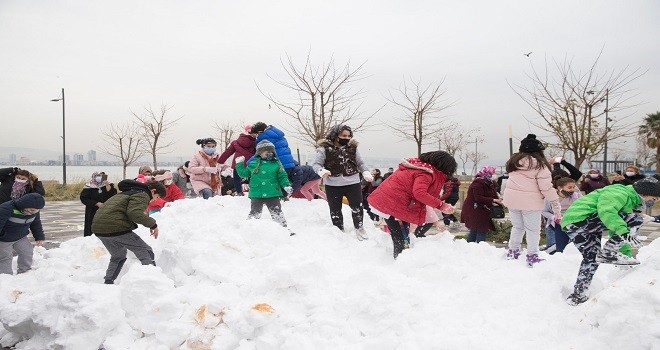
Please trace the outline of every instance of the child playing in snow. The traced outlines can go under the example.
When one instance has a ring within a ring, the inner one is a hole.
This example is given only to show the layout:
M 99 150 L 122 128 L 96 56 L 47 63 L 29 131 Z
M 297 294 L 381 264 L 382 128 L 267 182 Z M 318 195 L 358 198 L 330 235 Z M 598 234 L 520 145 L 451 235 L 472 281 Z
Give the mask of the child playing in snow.
M 547 240 L 545 252 L 549 254 L 554 254 L 556 251 L 561 253 L 569 242 L 569 236 L 564 232 L 559 224 L 559 219 L 555 218 L 552 209 L 550 202 L 546 200 L 546 206 L 542 214 L 546 219 L 546 236 Z M 558 201 L 561 206 L 562 215 L 565 213 L 569 206 L 581 196 L 581 192 L 576 190 L 576 180 L 568 177 L 563 177 L 555 180 L 555 187 L 557 190 L 559 198 Z
M 236 162 L 236 171 L 241 178 L 249 178 L 249 182 L 250 190 L 248 195 L 251 200 L 251 209 L 247 219 L 256 218 L 260 218 L 264 203 L 269 211 L 273 220 L 281 224 L 282 226 L 287 227 L 286 221 L 281 209 L 280 197 L 282 196 L 282 187 L 289 196 L 293 193 L 293 189 L 290 185 L 287 174 L 279 160 L 275 155 L 275 147 L 270 141 L 264 140 L 257 143 L 255 156 L 244 165 L 245 158 L 241 156 L 237 157 Z
M 108 199 L 95 215 L 92 224 L 92 231 L 101 241 L 111 256 L 105 277 L 105 284 L 114 284 L 126 260 L 127 249 L 133 252 L 143 265 L 155 265 L 153 249 L 133 231 L 138 223 L 150 229 L 151 236 L 157 239 L 159 232 L 156 221 L 145 213 L 147 206 L 152 198 L 166 197 L 166 189 L 160 182 L 152 181 L 145 184 L 132 180 L 123 180 L 118 183 L 118 187 L 121 192 Z
M 548 200 L 555 218 L 561 218 L 561 208 L 558 201 L 558 196 L 552 185 L 551 167 L 543 153 L 545 146 L 538 140 L 534 134 L 528 134 L 526 138 L 521 141 L 519 152 L 514 154 L 506 163 L 506 170 L 509 176 L 504 194 L 504 205 L 509 208 L 510 219 L 513 226 L 511 230 L 507 259 L 519 259 L 521 244 L 524 235 L 527 234 L 527 251 L 526 260 L 529 267 L 544 260 L 538 257 L 541 223 L 541 213 L 545 206 L 544 199 Z
M 17 255 L 18 274 L 31 270 L 33 255 L 33 247 L 26 236 L 31 231 L 35 239 L 35 244 L 40 247 L 45 239 L 39 214 L 39 210 L 43 208 L 45 204 L 44 198 L 38 193 L 28 193 L 19 198 L 10 200 L 5 202 L 0 205 L 0 274 L 13 274 L 12 266 L 13 252 L 16 251 Z
M 642 217 L 641 212 L 653 206 L 660 198 L 660 183 L 656 178 L 650 177 L 636 182 L 632 185 L 625 186 L 619 184 L 606 186 L 576 200 L 567 210 L 561 222 L 561 226 L 581 253 L 583 258 L 573 292 L 566 301 L 573 306 L 585 302 L 588 298 L 586 294 L 595 273 L 600 263 L 620 265 L 638 265 L 638 261 L 632 257 L 632 245 L 639 245 L 639 241 L 635 237 L 637 230 L 646 220 Z M 607 231 L 609 238 L 601 249 L 601 239 L 603 231 Z

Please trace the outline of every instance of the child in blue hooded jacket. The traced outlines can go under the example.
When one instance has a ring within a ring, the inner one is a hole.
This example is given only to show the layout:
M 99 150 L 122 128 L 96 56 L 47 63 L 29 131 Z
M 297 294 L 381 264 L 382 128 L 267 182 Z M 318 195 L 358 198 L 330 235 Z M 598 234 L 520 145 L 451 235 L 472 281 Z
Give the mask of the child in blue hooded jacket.
M 35 239 L 36 245 L 41 246 L 45 238 L 41 222 L 38 213 L 45 205 L 44 197 L 37 193 L 29 193 L 19 198 L 0 204 L 0 274 L 13 274 L 12 264 L 13 256 L 13 251 L 17 251 L 18 273 L 23 273 L 29 271 L 32 265 L 33 251 L 33 247 L 26 236 L 31 231 Z

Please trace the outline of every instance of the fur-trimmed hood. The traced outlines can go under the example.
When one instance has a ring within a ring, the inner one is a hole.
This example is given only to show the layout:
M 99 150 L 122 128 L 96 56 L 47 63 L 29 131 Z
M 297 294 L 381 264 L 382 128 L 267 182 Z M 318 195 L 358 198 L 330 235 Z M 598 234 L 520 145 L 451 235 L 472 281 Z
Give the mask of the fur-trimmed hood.
M 426 163 L 422 161 L 418 158 L 404 158 L 401 162 L 399 166 L 400 170 L 407 168 L 410 169 L 422 170 L 432 174 L 437 170 L 430 164 Z
M 317 145 L 319 147 L 335 147 L 334 144 L 334 140 L 323 139 L 319 141 L 318 140 Z M 349 142 L 347 146 L 348 146 L 356 148 L 359 144 L 359 143 L 356 139 L 352 138 Z

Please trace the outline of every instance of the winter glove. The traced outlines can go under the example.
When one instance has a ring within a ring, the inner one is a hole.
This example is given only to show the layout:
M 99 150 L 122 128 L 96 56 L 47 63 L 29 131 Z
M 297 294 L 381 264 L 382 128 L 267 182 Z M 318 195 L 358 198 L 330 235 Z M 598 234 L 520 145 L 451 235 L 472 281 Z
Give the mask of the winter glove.
M 243 163 L 245 161 L 245 157 L 243 156 L 238 156 L 240 157 L 236 157 L 235 160 L 236 163 Z
M 204 170 L 209 173 L 214 174 L 214 173 L 218 173 L 218 168 L 216 167 L 205 167 Z
M 332 175 L 330 174 L 332 173 L 328 170 L 324 168 L 322 168 L 316 173 L 322 178 Z
M 454 207 L 448 203 L 442 202 L 442 204 L 438 207 L 436 208 L 438 209 L 444 214 L 453 214 L 454 212 Z
M 284 186 L 284 191 L 286 192 L 288 196 L 291 196 L 293 193 L 294 192 L 292 187 L 290 186 L 286 186 L 285 188 Z
M 364 171 L 362 174 L 365 181 L 370 182 L 372 182 L 374 180 L 373 175 L 369 172 L 371 171 Z

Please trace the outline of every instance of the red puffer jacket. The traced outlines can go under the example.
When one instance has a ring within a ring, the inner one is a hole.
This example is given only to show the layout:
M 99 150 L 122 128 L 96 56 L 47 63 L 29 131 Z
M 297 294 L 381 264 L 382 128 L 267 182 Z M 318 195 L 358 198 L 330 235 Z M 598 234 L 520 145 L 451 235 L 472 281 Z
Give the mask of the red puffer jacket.
M 446 179 L 446 175 L 427 163 L 422 162 L 417 158 L 409 158 L 403 160 L 399 166 L 399 170 L 390 175 L 387 180 L 382 182 L 368 197 L 369 204 L 378 211 L 395 217 L 406 222 L 419 225 L 424 224 L 426 215 L 426 205 L 443 210 L 451 207 L 442 201 L 438 197 Z

